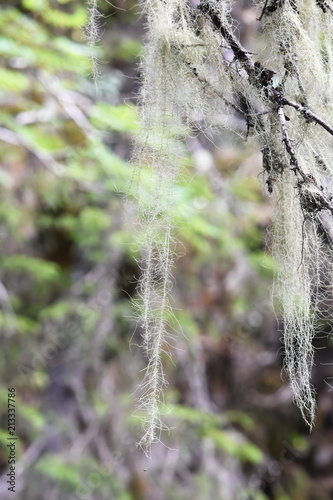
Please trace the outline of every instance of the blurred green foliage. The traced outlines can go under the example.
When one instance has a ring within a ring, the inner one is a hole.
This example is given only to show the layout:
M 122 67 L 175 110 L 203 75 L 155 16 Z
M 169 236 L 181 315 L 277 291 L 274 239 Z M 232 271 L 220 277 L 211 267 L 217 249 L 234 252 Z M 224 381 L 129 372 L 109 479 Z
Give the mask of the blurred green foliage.
M 139 433 L 136 419 L 123 417 L 133 414 L 133 394 L 146 361 L 138 353 L 129 351 L 129 346 L 140 343 L 140 328 L 136 331 L 129 295 L 135 296 L 135 277 L 139 275 L 137 242 L 140 235 L 133 230 L 135 219 L 130 207 L 126 221 L 123 214 L 123 193 L 129 189 L 134 169 L 129 163 L 131 141 L 138 129 L 136 109 L 122 89 L 128 84 L 120 73 L 133 67 L 141 46 L 137 33 L 123 30 L 123 25 L 136 26 L 134 2 L 128 2 L 126 13 L 104 4 L 105 14 L 105 46 L 97 49 L 101 59 L 109 63 L 101 66 L 103 75 L 98 93 L 88 76 L 90 71 L 89 52 L 84 43 L 85 4 L 77 0 L 16 0 L 3 3 L 0 13 L 0 104 L 0 324 L 2 344 L 0 371 L 2 402 L 6 403 L 6 386 L 17 387 L 19 454 L 37 450 L 28 475 L 24 475 L 20 499 L 43 500 L 48 492 L 59 500 L 73 498 L 132 500 L 148 498 L 142 457 L 135 449 L 135 440 Z M 259 308 L 272 274 L 273 264 L 265 253 L 261 230 L 265 224 L 259 211 L 263 201 L 256 178 L 244 180 L 236 170 L 240 163 L 237 150 L 234 154 L 235 171 L 224 172 L 225 165 L 218 165 L 217 175 L 228 178 L 219 194 L 214 179 L 196 172 L 193 158 L 189 157 L 175 189 L 175 217 L 179 254 L 186 253 L 175 273 L 177 284 L 174 296 L 175 313 L 169 328 L 184 331 L 181 343 L 189 352 L 187 363 L 192 361 L 192 345 L 205 340 L 213 342 L 217 354 L 221 343 L 238 343 L 253 353 L 258 347 L 255 338 L 237 337 L 238 330 L 244 326 L 251 328 L 250 313 Z M 163 498 L 176 500 L 192 496 L 198 500 L 216 497 L 219 488 L 218 475 L 209 477 L 203 466 L 188 466 L 190 449 L 208 443 L 217 461 L 249 470 L 262 466 L 267 452 L 254 439 L 254 417 L 244 408 L 214 413 L 192 407 L 184 401 L 176 369 L 166 356 L 166 373 L 176 386 L 166 391 L 166 400 L 172 410 L 167 419 L 178 427 L 171 438 L 187 459 L 180 464 L 179 481 L 170 488 L 167 474 L 163 475 L 163 463 L 158 464 Z M 244 263 L 249 285 L 221 292 L 223 279 L 237 266 L 237 259 Z M 3 444 L 7 436 L 4 412 L 1 416 L 0 440 Z M 261 500 L 268 498 L 256 486 L 250 497 Z M 220 288 L 211 290 L 206 273 Z M 2 469 L 6 463 L 6 450 L 0 451 Z M 225 321 L 222 328 L 216 320 L 220 312 Z M 192 469 L 192 484 L 183 480 Z M 276 499 L 290 498 L 282 492 Z M 132 455 L 137 457 L 139 465 L 133 463 Z

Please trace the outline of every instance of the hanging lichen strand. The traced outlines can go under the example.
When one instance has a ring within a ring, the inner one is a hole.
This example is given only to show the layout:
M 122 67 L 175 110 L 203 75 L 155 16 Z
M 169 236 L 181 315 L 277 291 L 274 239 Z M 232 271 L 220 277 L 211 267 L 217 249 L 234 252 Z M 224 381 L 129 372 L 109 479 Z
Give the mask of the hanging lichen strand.
M 141 131 L 137 139 L 133 160 L 137 166 L 136 195 L 143 239 L 142 277 L 139 286 L 141 300 L 138 305 L 144 332 L 144 340 L 148 361 L 141 404 L 145 411 L 144 435 L 140 443 L 148 453 L 152 442 L 158 440 L 162 426 L 159 412 L 164 383 L 161 354 L 167 345 L 168 318 L 170 314 L 171 269 L 173 262 L 173 187 L 184 159 L 184 137 L 193 124 L 200 129 L 228 127 L 230 115 L 237 113 L 247 124 L 246 137 L 252 136 L 262 147 L 265 186 L 275 201 L 275 217 L 273 229 L 273 252 L 278 264 L 275 280 L 274 292 L 281 307 L 285 344 L 285 367 L 289 376 L 295 400 L 309 426 L 313 426 L 315 415 L 315 399 L 310 380 L 313 357 L 312 340 L 320 319 L 325 318 L 325 309 L 331 298 L 333 223 L 333 208 L 332 185 L 333 129 L 330 124 L 333 114 L 333 33 L 331 0 L 268 0 L 256 3 L 263 36 L 270 42 L 271 52 L 264 62 L 241 46 L 238 40 L 230 12 L 233 1 L 204 0 L 200 2 L 181 0 L 149 0 L 141 3 L 147 19 L 148 34 L 142 71 L 141 112 Z
M 166 333 L 170 314 L 169 295 L 171 284 L 170 273 L 173 262 L 172 218 L 173 188 L 184 154 L 182 139 L 186 132 L 181 117 L 181 109 L 185 103 L 182 99 L 182 86 L 186 76 L 176 54 L 172 49 L 172 44 L 179 34 L 181 26 L 180 20 L 183 15 L 182 2 L 176 1 L 167 2 L 153 1 L 144 5 L 149 27 L 149 35 L 142 72 L 141 113 L 141 132 L 138 137 L 133 160 L 137 165 L 136 179 L 133 185 L 137 187 L 136 198 L 138 202 L 139 215 L 143 236 L 142 248 L 144 257 L 142 263 L 142 277 L 139 285 L 140 299 L 138 306 L 138 311 L 144 331 L 144 345 L 148 359 L 140 405 L 144 412 L 144 435 L 139 443 L 148 455 L 151 443 L 159 438 L 158 434 L 162 427 L 160 412 L 162 391 L 165 384 L 161 359 L 161 355 L 168 343 Z M 187 43 L 194 44 L 193 39 L 189 39 Z M 150 169 L 147 176 L 146 168 Z
M 276 9 L 272 15 L 263 15 L 264 27 L 272 41 L 272 63 L 282 82 L 277 90 L 281 95 L 282 101 L 276 112 L 279 126 L 281 130 L 284 150 L 280 156 L 282 163 L 280 168 L 276 161 L 265 161 L 264 166 L 270 176 L 278 179 L 274 186 L 275 210 L 273 249 L 278 265 L 275 283 L 275 291 L 281 305 L 284 321 L 285 368 L 290 380 L 295 400 L 308 424 L 312 427 L 315 416 L 315 400 L 310 381 L 314 353 L 312 343 L 315 332 L 320 329 L 319 319 L 324 319 L 321 328 L 326 324 L 326 335 L 328 319 L 325 315 L 325 306 L 330 302 L 333 257 L 332 252 L 333 236 L 332 157 L 333 141 L 331 128 L 316 118 L 332 122 L 333 108 L 332 12 L 327 2 L 313 1 L 286 1 L 279 7 L 278 1 L 270 5 Z M 288 122 L 284 109 L 288 105 Z M 274 142 L 280 142 L 278 134 Z
M 84 29 L 86 42 L 90 53 L 91 69 L 91 76 L 97 88 L 100 74 L 99 69 L 99 63 L 98 58 L 96 52 L 96 47 L 100 39 L 100 19 L 102 16 L 98 9 L 98 0 L 87 0 L 87 22 Z

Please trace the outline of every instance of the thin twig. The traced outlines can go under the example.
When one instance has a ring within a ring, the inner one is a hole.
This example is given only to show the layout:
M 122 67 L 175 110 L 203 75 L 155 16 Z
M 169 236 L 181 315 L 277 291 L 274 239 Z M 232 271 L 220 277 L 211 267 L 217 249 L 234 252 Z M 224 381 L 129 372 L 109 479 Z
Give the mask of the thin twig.
M 41 164 L 50 172 L 58 177 L 66 178 L 72 180 L 83 190 L 88 192 L 100 194 L 105 192 L 106 190 L 105 186 L 101 183 L 95 183 L 78 179 L 74 179 L 66 170 L 65 166 L 57 162 L 50 154 L 43 150 L 39 149 L 25 139 L 17 133 L 9 129 L 0 126 L 0 141 L 2 141 L 12 145 L 22 147 L 38 159 Z
M 333 136 L 333 127 L 328 124 L 314 113 L 306 107 L 285 97 L 283 97 L 282 100 L 283 105 L 286 105 L 292 107 L 300 112 L 304 118 L 310 121 L 315 121 L 313 122 L 317 123 Z
M 242 46 L 235 36 L 227 27 L 223 25 L 219 17 L 218 12 L 214 8 L 212 4 L 208 0 L 204 0 L 197 8 L 209 16 L 213 24 L 218 31 L 220 31 L 224 39 L 229 43 L 230 47 L 233 51 L 236 59 L 242 63 L 247 72 L 253 73 L 255 71 L 255 67 L 253 62 L 250 56 L 248 51 Z
M 257 21 L 261 21 L 265 13 L 267 6 L 269 0 L 265 0 L 265 3 L 260 16 L 261 17 L 257 18 Z
M 249 129 L 250 120 L 254 117 L 258 117 L 269 113 L 269 111 L 258 112 L 252 113 L 248 113 L 232 102 L 225 98 L 219 90 L 215 88 L 213 84 L 207 80 L 207 78 L 199 74 L 196 68 L 192 66 L 189 62 L 184 60 L 185 64 L 189 67 L 192 72 L 197 78 L 199 82 L 209 87 L 210 91 L 214 93 L 218 97 L 227 105 L 242 116 L 246 121 Z
M 17 133 L 4 127 L 0 127 L 0 140 L 16 146 L 20 146 L 23 147 L 36 157 L 40 162 L 43 165 L 50 171 L 54 174 L 58 176 L 62 176 L 64 174 L 65 168 L 64 166 L 60 164 L 48 153 L 35 147 L 21 136 Z
M 92 126 L 85 114 L 80 108 L 73 97 L 74 94 L 68 91 L 59 85 L 58 85 L 56 80 L 43 72 L 39 72 L 37 79 L 46 90 L 49 93 L 56 99 L 70 119 L 80 128 L 87 138 L 92 137 L 97 137 L 101 134 L 98 134 L 96 129 Z
M 277 111 L 279 120 L 281 127 L 282 136 L 282 140 L 285 146 L 287 152 L 290 158 L 290 162 L 291 168 L 296 174 L 296 171 L 301 175 L 304 181 L 306 180 L 306 176 L 299 165 L 295 152 L 291 144 L 291 141 L 287 130 L 285 114 L 282 105 Z

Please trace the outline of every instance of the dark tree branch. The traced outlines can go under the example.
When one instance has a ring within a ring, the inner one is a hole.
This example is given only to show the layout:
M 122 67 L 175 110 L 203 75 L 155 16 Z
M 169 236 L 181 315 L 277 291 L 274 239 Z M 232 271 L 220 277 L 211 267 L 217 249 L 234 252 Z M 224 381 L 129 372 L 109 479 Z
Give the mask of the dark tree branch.
M 229 44 L 234 54 L 234 60 L 238 62 L 241 68 L 245 71 L 245 75 L 238 75 L 247 79 L 247 84 L 251 85 L 257 89 L 262 97 L 267 99 L 266 104 L 270 104 L 268 112 L 276 113 L 281 127 L 282 140 L 289 159 L 291 170 L 300 177 L 298 183 L 301 205 L 309 213 L 314 213 L 320 210 L 328 210 L 333 215 L 331 204 L 324 195 L 316 180 L 312 176 L 305 173 L 299 163 L 289 135 L 286 123 L 287 118 L 284 111 L 284 106 L 294 107 L 305 120 L 319 125 L 333 136 L 333 127 L 305 106 L 285 97 L 282 85 L 278 86 L 274 85 L 273 78 L 275 73 L 257 61 L 253 62 L 251 55 L 241 44 L 233 33 L 231 28 L 221 20 L 219 13 L 214 4 L 209 0 L 202 0 L 197 8 L 209 18 L 214 28 L 220 33 L 227 44 Z M 283 6 L 284 0 L 272 0 L 269 6 L 267 0 L 264 5 L 263 11 L 259 19 L 261 20 L 266 11 L 270 13 Z M 228 102 L 220 93 L 210 86 L 210 88 L 230 106 L 238 112 L 242 111 L 232 103 Z M 254 123 L 251 116 L 246 113 L 240 113 L 247 119 L 248 130 Z M 200 81 L 209 85 L 207 81 L 199 76 L 196 69 L 192 67 L 192 72 Z M 256 122 L 263 129 L 263 124 L 258 115 Z M 267 190 L 272 191 L 272 184 L 269 177 Z M 321 4 L 326 4 L 326 0 L 316 0 Z M 312 186 L 312 193 L 308 192 L 308 186 Z M 296 11 L 296 5 L 291 1 L 291 5 Z M 268 171 L 268 163 L 264 168 Z
M 316 3 L 321 10 L 325 13 L 326 13 L 328 12 L 333 13 L 333 9 L 332 8 L 328 3 L 326 0 L 316 0 Z
M 242 65 L 248 73 L 254 73 L 255 69 L 254 63 L 249 55 L 249 52 L 244 48 L 242 46 L 235 36 L 227 27 L 223 25 L 217 12 L 209 1 L 210 0 L 203 0 L 197 8 L 209 16 L 215 28 L 219 31 L 230 46 L 234 53 L 235 59 L 242 63 Z
M 301 176 L 303 180 L 306 180 L 306 176 L 299 164 L 294 150 L 291 143 L 287 129 L 286 123 L 286 119 L 282 105 L 277 111 L 278 116 L 281 127 L 282 135 L 282 140 L 285 146 L 287 152 L 290 158 L 290 162 L 291 168 L 295 173 L 298 172 Z
M 283 105 L 290 106 L 299 111 L 306 120 L 315 122 L 325 129 L 328 132 L 332 135 L 333 135 L 333 127 L 328 124 L 322 119 L 315 114 L 306 107 L 299 104 L 283 96 L 282 101 Z
M 241 65 L 248 75 L 250 83 L 257 87 L 260 91 L 264 90 L 267 98 L 272 102 L 279 107 L 286 105 L 293 107 L 299 111 L 306 120 L 317 123 L 333 136 L 333 127 L 328 124 L 314 113 L 307 108 L 285 97 L 281 88 L 278 89 L 273 87 L 272 80 L 274 73 L 270 69 L 266 68 L 259 62 L 254 63 L 251 58 L 250 54 L 240 43 L 228 27 L 224 26 L 217 12 L 212 5 L 209 0 L 203 0 L 198 7 L 202 12 L 209 16 L 215 28 L 221 33 L 223 37 L 229 44 L 234 53 L 234 57 Z
M 265 3 L 260 16 L 259 17 L 258 19 L 257 17 L 257 21 L 261 21 L 263 17 L 265 14 L 268 3 L 268 0 L 265 0 Z
M 275 11 L 282 6 L 285 0 L 273 0 L 269 6 L 268 4 L 268 0 L 266 0 L 261 14 L 259 18 L 256 20 L 261 21 L 263 17 L 267 12 L 270 13 L 274 12 Z

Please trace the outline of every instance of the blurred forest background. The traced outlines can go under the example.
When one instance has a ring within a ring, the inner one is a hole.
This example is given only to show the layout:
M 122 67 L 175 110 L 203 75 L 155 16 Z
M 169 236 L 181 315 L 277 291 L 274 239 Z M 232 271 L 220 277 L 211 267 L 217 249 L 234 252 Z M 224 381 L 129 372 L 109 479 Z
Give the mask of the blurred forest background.
M 317 356 L 312 378 L 319 398 L 316 428 L 310 434 L 293 402 L 284 372 L 282 338 L 269 298 L 274 268 L 266 235 L 272 216 L 271 201 L 260 189 L 261 152 L 229 132 L 216 137 L 215 145 L 203 136 L 189 138 L 188 166 L 176 188 L 177 234 L 181 256 L 174 272 L 173 298 L 176 336 L 171 359 L 164 358 L 168 386 L 164 397 L 170 411 L 164 418 L 172 432 L 162 432 L 162 443 L 154 446 L 150 463 L 135 444 L 140 436 L 140 420 L 135 412 L 135 400 L 145 364 L 130 297 L 135 297 L 135 279 L 139 274 L 135 212 L 128 204 L 125 218 L 123 194 L 130 182 L 133 168 L 129 163 L 132 141 L 137 129 L 136 97 L 139 83 L 139 56 L 142 52 L 144 23 L 135 0 L 99 1 L 104 16 L 98 53 L 101 75 L 98 93 L 89 76 L 89 52 L 82 27 L 86 21 L 86 4 L 80 0 L 1 0 L 0 5 L 0 253 L 1 405 L 0 436 L 1 498 L 29 500 L 209 500 L 325 500 L 333 498 L 333 404 L 329 381 L 333 375 L 331 339 L 316 338 Z M 17 493 L 7 492 L 7 387 L 17 388 Z M 256 49 L 257 15 L 250 1 L 237 2 L 233 11 L 242 41 L 249 49 Z M 232 117 L 235 128 L 244 129 L 247 125 Z

